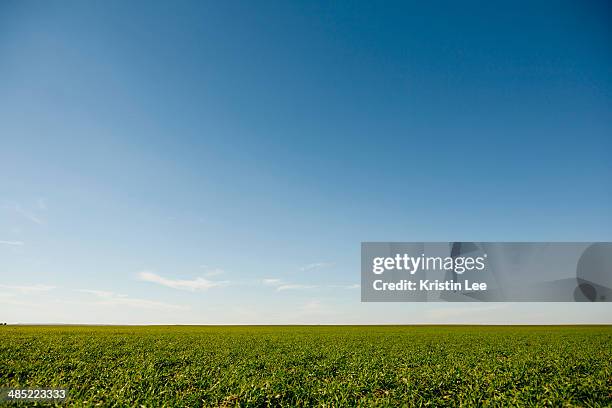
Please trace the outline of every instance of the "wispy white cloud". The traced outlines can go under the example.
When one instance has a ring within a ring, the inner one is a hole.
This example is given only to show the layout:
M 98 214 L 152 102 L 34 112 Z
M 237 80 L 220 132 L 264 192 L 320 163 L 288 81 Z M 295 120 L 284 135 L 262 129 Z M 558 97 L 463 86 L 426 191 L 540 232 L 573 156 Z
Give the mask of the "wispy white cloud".
M 208 277 L 212 277 L 222 275 L 226 273 L 223 269 L 217 268 L 211 268 L 206 265 L 200 265 L 201 268 L 205 269 L 205 271 L 204 275 Z
M 149 271 L 142 271 L 138 273 L 138 277 L 140 280 L 154 283 L 164 286 L 176 289 L 193 291 L 198 290 L 205 290 L 217 287 L 225 286 L 229 284 L 229 281 L 213 281 L 200 277 L 191 280 L 173 279 L 166 278 Z
M 330 262 L 316 262 L 318 263 L 313 263 L 300 267 L 300 271 L 304 272 L 331 267 L 335 265 L 334 263 Z
M 282 284 L 275 289 L 278 291 L 290 290 L 311 289 L 317 287 L 314 285 L 294 284 Z
M 278 286 L 281 284 L 281 280 L 279 279 L 273 279 L 269 278 L 267 279 L 263 279 L 262 282 L 264 285 L 269 286 Z
M 78 292 L 90 294 L 103 298 L 116 297 L 116 296 L 121 297 L 126 297 L 126 295 L 120 295 L 110 291 L 93 290 L 87 289 L 80 289 L 82 290 L 77 290 Z
M 44 224 L 44 221 L 35 214 L 29 210 L 25 209 L 18 204 L 17 203 L 14 207 L 14 208 L 16 212 L 32 222 L 33 222 L 40 225 Z
M 122 306 L 147 309 L 166 310 L 184 310 L 189 308 L 185 306 L 170 304 L 162 302 L 145 299 L 133 298 L 123 294 L 120 294 L 108 291 L 83 289 L 78 291 L 95 296 L 98 300 L 93 303 L 98 305 L 111 306 Z
M 0 292 L 0 304 L 16 306 L 39 306 L 38 304 L 22 300 L 22 297 L 18 296 L 14 293 Z
M 34 285 L 26 286 L 8 285 L 4 285 L 0 284 L 0 288 L 12 291 L 15 291 L 24 294 L 30 294 L 35 293 L 46 292 L 52 290 L 56 288 L 55 286 L 38 284 Z
M 34 285 L 8 285 L 0 284 L 0 304 L 15 306 L 21 306 L 36 307 L 41 305 L 37 303 L 33 303 L 32 300 L 37 300 L 40 294 L 53 290 L 56 286 L 38 284 Z
M 263 279 L 262 282 L 263 285 L 268 286 L 275 287 L 277 291 L 291 290 L 308 289 L 317 287 L 313 285 L 299 284 L 285 282 L 279 279 L 267 278 L 269 279 Z
M 18 246 L 23 246 L 25 243 L 22 241 L 14 241 L 0 240 L 0 245 Z

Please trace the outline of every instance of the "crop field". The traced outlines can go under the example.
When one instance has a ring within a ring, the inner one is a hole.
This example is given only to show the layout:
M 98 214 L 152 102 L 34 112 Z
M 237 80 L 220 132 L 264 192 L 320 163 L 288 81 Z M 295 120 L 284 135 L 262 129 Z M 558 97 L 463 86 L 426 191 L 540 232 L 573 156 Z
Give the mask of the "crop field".
M 537 406 L 612 406 L 612 327 L 608 326 L 329 326 L 77 326 L 0 326 L 0 387 L 22 388 L 63 387 L 68 388 L 68 399 L 60 404 L 116 406 L 396 406 L 495 406 L 504 405 Z

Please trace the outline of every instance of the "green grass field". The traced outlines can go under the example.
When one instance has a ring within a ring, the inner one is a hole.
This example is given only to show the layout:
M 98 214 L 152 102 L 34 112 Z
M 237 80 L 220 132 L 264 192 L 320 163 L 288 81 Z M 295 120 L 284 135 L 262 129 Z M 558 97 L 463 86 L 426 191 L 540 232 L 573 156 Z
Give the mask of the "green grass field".
M 259 326 L 208 327 L 204 326 L 84 327 L 57 326 L 53 327 L 0 326 L 0 387 L 68 387 L 70 405 L 139 406 L 318 406 L 373 405 L 380 406 L 505 405 L 536 406 L 549 405 L 612 406 L 612 326 L 527 327 L 453 326 Z

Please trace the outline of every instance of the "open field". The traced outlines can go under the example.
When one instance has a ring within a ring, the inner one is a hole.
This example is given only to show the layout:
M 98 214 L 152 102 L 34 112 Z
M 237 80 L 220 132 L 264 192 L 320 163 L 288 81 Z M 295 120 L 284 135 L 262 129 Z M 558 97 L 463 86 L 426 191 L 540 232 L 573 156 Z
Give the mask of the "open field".
M 227 406 L 398 405 L 527 405 L 532 406 L 551 405 L 612 406 L 612 326 L 519 327 L 513 326 L 239 326 L 226 327 L 182 326 L 101 327 L 88 326 L 0 326 L 0 387 L 68 387 L 70 405 Z

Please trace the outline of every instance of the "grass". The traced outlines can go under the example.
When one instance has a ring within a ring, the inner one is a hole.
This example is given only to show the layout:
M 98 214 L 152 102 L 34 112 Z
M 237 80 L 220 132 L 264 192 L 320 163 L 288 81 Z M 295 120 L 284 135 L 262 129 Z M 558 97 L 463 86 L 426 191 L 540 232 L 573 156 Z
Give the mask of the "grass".
M 612 327 L 608 326 L 236 326 L 229 327 L 183 326 L 102 327 L 92 326 L 1 326 L 0 331 L 0 387 L 68 387 L 70 405 L 137 406 L 347 406 L 491 406 L 509 405 L 530 406 L 612 406 Z

